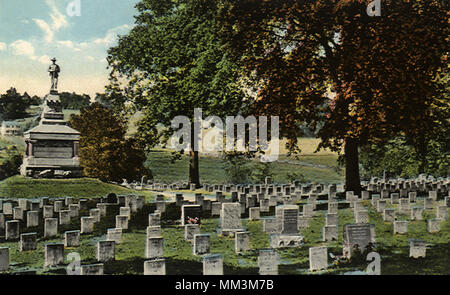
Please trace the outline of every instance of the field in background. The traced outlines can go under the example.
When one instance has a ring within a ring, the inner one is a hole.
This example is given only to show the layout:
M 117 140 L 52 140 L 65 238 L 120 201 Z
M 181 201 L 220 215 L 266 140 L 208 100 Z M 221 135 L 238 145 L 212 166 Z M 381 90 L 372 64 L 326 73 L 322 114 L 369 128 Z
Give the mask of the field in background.
M 336 167 L 337 155 L 319 155 L 317 156 L 300 156 L 299 161 L 292 159 L 287 160 L 288 164 L 283 158 L 278 162 L 270 164 L 273 175 L 273 181 L 279 183 L 284 183 L 288 182 L 287 173 L 294 173 L 302 174 L 307 181 L 322 183 L 335 183 L 343 181 L 343 175 L 342 170 Z M 188 175 L 189 159 L 187 155 L 183 155 L 182 159 L 171 163 L 172 156 L 170 151 L 166 150 L 152 150 L 148 155 L 148 162 L 149 166 L 152 170 L 155 182 L 161 182 L 170 183 L 188 180 Z M 224 169 L 225 163 L 220 157 L 212 156 L 200 155 L 199 166 L 201 183 L 219 183 L 221 184 L 229 182 Z M 254 160 L 249 164 L 255 166 L 262 165 L 260 161 Z M 316 167 L 322 165 L 327 167 Z

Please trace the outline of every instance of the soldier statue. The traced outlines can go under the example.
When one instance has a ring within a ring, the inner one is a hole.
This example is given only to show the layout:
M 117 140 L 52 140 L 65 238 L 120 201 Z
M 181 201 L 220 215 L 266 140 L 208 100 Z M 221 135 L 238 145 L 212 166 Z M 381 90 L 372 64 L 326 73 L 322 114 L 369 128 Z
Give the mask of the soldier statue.
M 50 92 L 57 92 L 58 80 L 60 69 L 59 65 L 56 64 L 56 58 L 54 58 L 50 60 L 54 63 L 50 65 L 48 71 L 51 78 L 51 88 Z

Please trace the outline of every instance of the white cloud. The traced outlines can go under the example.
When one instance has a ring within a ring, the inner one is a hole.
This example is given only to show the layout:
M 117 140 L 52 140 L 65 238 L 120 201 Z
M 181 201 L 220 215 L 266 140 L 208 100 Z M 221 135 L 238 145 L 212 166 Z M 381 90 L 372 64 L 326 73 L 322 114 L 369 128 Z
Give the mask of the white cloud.
M 39 58 L 38 59 L 39 62 L 43 64 L 48 64 L 52 61 L 49 60 L 52 58 L 48 57 L 50 56 L 44 55 Z
M 35 55 L 34 57 L 35 50 L 32 44 L 29 42 L 22 40 L 18 40 L 9 45 L 9 47 L 13 55 L 22 55 L 27 56 L 33 59 L 36 59 Z
M 1 42 L 0 43 L 0 51 L 2 51 L 6 50 L 7 47 L 5 43 Z
M 130 26 L 126 24 L 124 25 L 120 26 L 109 30 L 104 38 L 101 38 L 94 40 L 95 45 L 96 44 L 102 44 L 109 45 L 115 42 L 118 34 L 122 34 L 128 32 Z
M 72 41 L 68 40 L 66 41 L 58 41 L 57 43 L 60 45 L 70 48 L 74 48 L 74 45 Z
M 41 19 L 33 19 L 33 20 L 45 34 L 44 40 L 49 43 L 53 41 L 54 35 L 58 30 L 69 25 L 67 21 L 66 16 L 61 13 L 56 6 L 55 2 L 52 0 L 45 0 L 46 4 L 51 8 L 50 18 L 52 19 L 52 23 L 47 22 Z
M 68 23 L 65 15 L 64 15 L 58 10 L 54 1 L 52 0 L 45 0 L 46 4 L 52 9 L 52 13 L 50 14 L 50 18 L 51 16 L 53 22 L 52 24 L 52 28 L 57 31 L 61 28 L 64 27 L 68 26 Z
M 90 61 L 94 61 L 96 59 L 94 57 L 90 56 L 86 56 L 86 59 Z
M 20 21 L 22 22 L 21 23 L 27 24 L 31 23 L 28 21 L 30 20 L 24 19 Z
M 52 42 L 54 35 L 54 33 L 49 24 L 43 20 L 39 19 L 33 19 L 33 20 L 40 28 L 45 34 L 45 41 L 49 43 Z

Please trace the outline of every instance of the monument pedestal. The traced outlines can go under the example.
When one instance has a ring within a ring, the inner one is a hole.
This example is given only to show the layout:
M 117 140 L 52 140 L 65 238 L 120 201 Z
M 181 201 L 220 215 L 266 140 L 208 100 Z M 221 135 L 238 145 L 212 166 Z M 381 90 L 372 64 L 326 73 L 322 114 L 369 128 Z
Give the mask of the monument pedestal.
M 78 154 L 80 133 L 66 125 L 59 96 L 54 90 L 45 97 L 43 112 L 41 116 L 40 124 L 36 127 L 24 133 L 24 138 L 26 145 L 26 149 L 23 163 L 20 169 L 21 175 L 32 177 L 51 178 L 82 177 L 82 170 L 80 166 Z

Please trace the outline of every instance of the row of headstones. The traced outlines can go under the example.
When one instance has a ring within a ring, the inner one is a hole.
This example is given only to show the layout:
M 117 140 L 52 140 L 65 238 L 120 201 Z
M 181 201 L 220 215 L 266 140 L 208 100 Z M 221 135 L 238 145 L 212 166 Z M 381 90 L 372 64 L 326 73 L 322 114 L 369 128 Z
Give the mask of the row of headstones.
M 87 217 L 81 217 L 81 230 L 67 231 L 64 234 L 64 243 L 51 243 L 45 245 L 45 260 L 44 267 L 56 266 L 62 264 L 64 260 L 64 247 L 76 247 L 80 246 L 80 234 L 88 234 L 93 232 L 95 223 L 100 221 L 101 216 L 106 215 L 106 209 L 107 203 L 96 204 L 99 208 L 90 210 L 91 216 Z M 122 229 L 128 229 L 128 220 L 132 211 L 135 212 L 144 206 L 144 197 L 129 196 L 122 196 L 126 199 L 122 200 L 114 198 L 110 199 L 111 204 L 118 204 L 123 203 L 131 207 L 121 207 L 120 210 L 121 215 L 116 216 L 116 228 L 107 229 L 107 240 L 98 242 L 96 256 L 98 261 L 102 262 L 111 260 L 114 256 L 114 245 L 120 243 L 122 233 Z M 31 251 L 37 249 L 37 233 L 28 233 L 24 234 L 20 234 L 19 251 Z M 44 237 L 53 237 L 58 235 L 58 218 L 45 218 L 44 233 Z M 19 231 L 19 220 L 6 221 L 6 240 L 18 239 Z M 81 274 L 103 274 L 103 264 L 95 264 L 93 265 L 86 265 L 81 267 Z M 85 201 L 83 198 L 77 206 L 76 215 L 78 217 L 79 207 L 84 205 Z M 63 208 L 56 200 L 56 210 Z M 43 205 L 43 211 L 47 206 L 49 215 L 51 206 Z M 2 270 L 7 270 L 8 268 L 5 263 Z M 69 207 L 75 205 L 68 202 Z M 60 214 L 64 210 L 59 210 Z M 8 255 L 8 265 L 9 263 L 9 253 Z
M 216 185 L 204 184 L 202 188 L 209 192 L 217 191 L 234 192 L 241 192 L 245 193 L 256 192 L 256 193 L 265 192 L 269 194 L 282 192 L 288 195 L 292 193 L 299 192 L 306 194 L 310 192 L 315 193 L 333 192 L 345 190 L 345 185 L 339 184 L 338 185 L 334 184 L 327 185 L 321 184 L 302 184 L 298 181 L 288 184 L 272 185 L 270 177 L 267 177 L 265 183 L 266 184 L 243 185 Z M 450 192 L 450 178 L 437 180 L 431 179 L 418 179 L 404 180 L 402 179 L 386 181 L 382 180 L 371 181 L 370 183 L 363 183 L 363 187 L 368 191 L 375 192 L 400 190 L 408 192 L 409 191 L 415 191 L 426 192 L 434 190 L 440 192 Z M 153 184 L 149 188 L 159 190 L 166 190 L 171 189 L 173 190 L 185 188 L 186 184 L 174 184 L 170 185 L 164 184 Z M 194 184 L 189 187 L 193 191 L 197 190 Z
M 380 180 L 376 178 L 371 179 L 371 181 L 367 183 L 363 183 L 363 187 L 364 187 L 371 191 L 392 190 L 408 190 L 425 192 L 434 190 L 438 191 L 443 192 L 449 191 L 450 187 L 450 178 L 441 178 L 437 179 L 420 176 L 413 179 L 404 180 L 406 179 L 398 179 Z
M 408 232 L 408 225 L 409 221 L 405 220 L 397 220 L 395 208 L 386 208 L 386 200 L 373 200 L 372 204 L 375 208 L 377 212 L 382 214 L 383 221 L 393 223 L 394 230 L 394 234 L 404 234 Z M 410 199 L 400 199 L 398 213 L 401 214 L 409 215 L 411 221 L 416 221 L 423 220 L 423 214 L 425 210 L 432 210 L 434 201 L 430 198 L 424 199 L 424 206 L 417 206 L 411 207 Z M 445 200 L 444 204 L 436 206 L 436 218 L 427 220 L 427 231 L 430 233 L 435 233 L 440 231 L 441 222 L 447 219 L 447 214 L 448 208 L 446 204 L 447 200 Z
M 333 240 L 335 237 L 336 227 L 338 202 L 329 202 L 326 226 L 331 226 L 323 228 L 324 234 L 324 241 Z M 346 197 L 350 204 L 350 206 L 354 208 L 354 212 L 356 223 L 368 223 L 368 213 L 362 205 L 362 201 L 351 192 L 347 192 Z M 316 205 L 316 195 L 310 195 L 308 199 L 308 203 L 303 206 L 303 216 L 298 216 L 298 225 L 308 226 L 308 218 L 311 217 Z M 400 203 L 399 213 L 405 213 L 409 206 L 409 201 L 416 201 L 416 192 L 411 192 L 408 199 L 400 199 L 396 193 L 391 193 L 392 203 Z M 447 209 L 446 205 L 436 207 L 438 220 L 429 220 L 430 228 L 430 232 L 435 232 L 437 221 L 442 220 L 446 218 Z M 249 220 L 258 220 L 260 217 L 260 212 L 268 212 L 269 206 L 265 206 L 262 201 L 259 207 L 253 207 L 249 208 Z M 380 196 L 373 195 L 372 199 L 372 203 L 378 203 L 378 210 L 382 214 L 381 204 L 385 205 L 386 200 L 380 200 Z M 212 215 L 218 215 L 222 204 L 221 202 L 212 202 Z M 420 207 L 412 210 L 411 214 L 413 220 L 420 220 L 421 216 Z M 196 201 L 200 206 L 205 207 L 205 202 L 200 194 L 196 194 Z M 389 220 L 387 216 L 392 216 L 392 209 L 386 209 L 384 216 L 385 221 Z M 432 208 L 428 203 L 432 205 L 433 199 L 429 198 L 425 200 L 425 208 Z M 256 204 L 248 200 L 254 200 L 254 195 L 246 197 L 247 202 L 244 201 L 247 206 L 251 203 L 254 205 Z M 183 199 L 181 194 L 177 194 L 177 205 L 182 204 Z M 216 199 L 223 202 L 222 195 L 216 195 Z M 265 220 L 266 224 L 270 226 L 271 219 Z M 241 213 L 244 213 L 245 207 L 241 206 Z M 446 198 L 443 204 L 447 203 L 449 198 Z M 270 205 L 276 205 L 275 201 Z M 329 235 L 325 234 L 329 231 Z
M 79 216 L 80 208 L 84 209 L 86 200 L 80 200 L 80 204 L 68 204 L 69 210 L 63 210 L 62 201 L 55 201 L 54 205 L 43 205 L 42 209 L 42 213 L 44 221 L 44 236 L 45 238 L 58 236 L 58 225 L 66 225 L 70 224 L 72 218 L 76 218 Z M 5 214 L 0 212 L 0 229 L 5 229 L 5 240 L 18 240 L 20 233 L 20 221 L 23 220 L 23 207 L 14 207 L 13 220 L 6 221 Z M 106 206 L 105 202 L 100 204 L 96 204 L 97 208 L 90 209 L 90 216 L 81 217 L 81 233 L 89 233 L 93 231 L 93 227 L 95 223 L 100 222 L 101 217 L 106 215 Z M 36 208 L 31 208 L 36 210 L 26 212 L 26 227 L 30 228 L 39 226 L 39 219 L 40 209 Z M 59 214 L 59 218 L 53 218 L 55 212 Z M 13 203 L 5 203 L 2 205 L 11 204 Z M 20 216 L 16 213 L 20 211 Z M 5 210 L 2 212 L 10 212 Z
M 286 195 L 297 193 L 307 194 L 310 193 L 326 193 L 329 191 L 336 192 L 338 185 L 334 184 L 327 185 L 321 184 L 315 184 L 317 185 L 309 184 L 303 185 L 297 181 L 292 184 L 275 185 L 269 184 L 241 185 L 217 185 L 203 184 L 203 190 L 210 192 L 219 191 L 229 193 L 235 192 L 248 194 L 251 193 L 260 193 L 273 194 L 282 193 Z M 157 184 L 152 184 L 149 189 L 156 190 L 174 190 L 183 189 L 183 186 L 176 184 L 177 185 Z M 194 191 L 196 190 L 195 185 L 191 185 L 190 190 Z
M 329 203 L 329 212 L 326 217 L 326 225 L 323 230 L 323 241 L 333 240 L 337 240 L 337 213 L 338 203 Z M 228 214 L 221 215 L 221 225 L 233 223 L 236 224 L 226 227 L 235 228 L 241 228 L 240 218 L 241 208 L 240 204 L 226 203 L 221 203 L 222 212 L 228 212 Z M 283 221 L 281 225 L 288 229 L 297 229 L 296 222 L 296 218 L 292 218 L 292 216 L 298 216 L 298 206 L 281 206 L 276 208 L 283 212 L 293 211 L 289 218 Z M 361 201 L 353 201 L 353 205 L 356 219 L 360 223 L 368 223 L 368 212 L 361 205 Z M 184 205 L 182 208 L 182 222 L 185 222 L 185 217 L 200 215 L 201 205 Z M 191 225 L 189 224 L 185 226 L 185 235 L 189 235 L 188 232 L 192 229 L 193 232 L 199 225 Z M 250 215 L 253 215 L 252 212 L 257 216 L 260 208 L 256 207 L 257 208 L 250 208 Z M 268 226 L 268 221 L 271 219 L 264 219 L 263 227 L 267 230 Z M 293 231 L 285 232 L 285 234 L 294 234 L 298 233 L 294 230 Z M 182 204 L 182 196 L 177 199 L 177 203 Z M 198 196 L 195 201 L 202 200 Z M 278 222 L 276 227 L 278 228 L 280 223 Z M 369 230 L 373 231 L 372 225 Z M 200 222 L 197 218 L 195 222 Z M 280 214 L 279 216 L 284 216 L 284 214 Z M 310 208 L 314 209 L 312 205 Z M 234 212 L 231 215 L 230 212 Z M 374 236 L 374 232 L 373 232 L 372 236 Z M 226 209 L 227 206 L 229 210 Z

